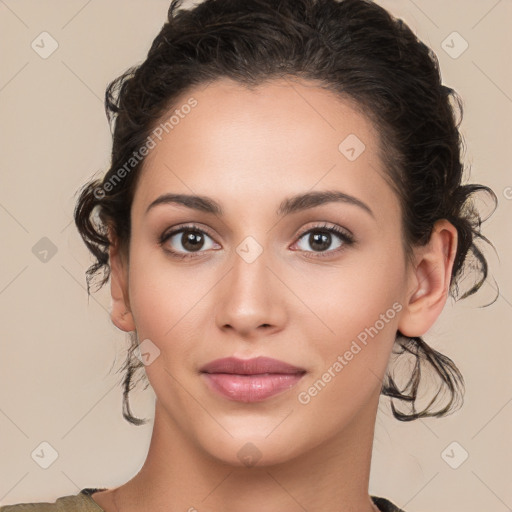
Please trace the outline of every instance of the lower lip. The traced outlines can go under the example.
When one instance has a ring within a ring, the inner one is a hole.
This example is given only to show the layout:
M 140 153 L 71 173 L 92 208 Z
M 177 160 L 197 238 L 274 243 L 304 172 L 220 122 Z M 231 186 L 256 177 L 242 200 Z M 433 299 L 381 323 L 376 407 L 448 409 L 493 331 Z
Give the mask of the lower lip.
M 295 386 L 300 380 L 305 373 L 285 374 L 270 374 L 248 375 L 229 374 L 219 373 L 203 373 L 211 389 L 231 400 L 243 402 L 259 402 L 276 395 Z

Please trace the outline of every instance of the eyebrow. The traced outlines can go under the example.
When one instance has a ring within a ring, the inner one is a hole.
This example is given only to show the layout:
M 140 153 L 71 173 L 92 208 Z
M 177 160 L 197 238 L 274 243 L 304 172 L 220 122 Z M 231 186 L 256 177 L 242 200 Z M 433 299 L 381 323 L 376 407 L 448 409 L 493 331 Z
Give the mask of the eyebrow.
M 328 203 L 335 202 L 345 203 L 357 206 L 365 211 L 375 218 L 375 215 L 368 205 L 355 197 L 337 190 L 328 190 L 326 191 L 313 191 L 289 197 L 282 201 L 276 213 L 279 216 L 287 215 Z M 168 193 L 160 196 L 151 203 L 146 210 L 146 214 L 153 208 L 158 205 L 167 204 L 178 204 L 193 209 L 221 217 L 224 213 L 220 204 L 211 198 L 206 196 Z

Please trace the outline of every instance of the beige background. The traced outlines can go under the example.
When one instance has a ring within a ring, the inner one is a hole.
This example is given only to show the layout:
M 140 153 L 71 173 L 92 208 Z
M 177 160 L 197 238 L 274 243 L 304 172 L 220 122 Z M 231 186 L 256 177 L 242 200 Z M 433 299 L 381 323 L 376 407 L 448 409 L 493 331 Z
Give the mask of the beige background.
M 0 260 L 0 302 L 2 337 L 0 364 L 0 505 L 36 501 L 53 501 L 59 496 L 77 493 L 81 488 L 118 486 L 132 477 L 143 464 L 152 426 L 134 427 L 123 420 L 121 412 L 121 374 L 115 372 L 123 362 L 127 338 L 110 323 L 108 288 L 87 299 L 84 273 L 91 260 L 71 221 L 75 192 L 93 173 L 107 169 L 111 137 L 102 104 L 106 84 L 132 64 L 140 63 L 164 21 L 169 0 L 50 1 L 0 0 L 0 37 L 3 55 L 0 70 L 1 168 L 0 205 L 1 247 Z M 378 1 L 406 23 L 438 54 L 444 83 L 455 88 L 465 100 L 465 114 L 462 129 L 467 145 L 466 162 L 471 168 L 471 181 L 482 182 L 494 188 L 500 202 L 497 212 L 484 225 L 484 232 L 494 243 L 500 258 L 486 248 L 491 271 L 500 287 L 500 298 L 490 307 L 480 308 L 495 296 L 492 281 L 471 299 L 448 303 L 443 314 L 424 339 L 456 361 L 466 380 L 465 407 L 450 417 L 403 423 L 393 418 L 386 398 L 382 398 L 377 422 L 370 487 L 370 493 L 387 497 L 409 512 L 503 512 L 512 509 L 511 441 L 512 397 L 511 371 L 512 341 L 508 322 L 512 313 L 511 259 L 512 177 L 509 152 L 512 139 L 511 0 L 427 0 Z M 139 388 L 131 398 L 135 415 L 152 418 L 153 390 Z M 56 51 L 44 60 L 30 45 L 45 30 L 59 43 Z M 444 50 L 441 43 L 455 30 L 470 44 L 467 50 L 455 59 Z M 39 466 L 30 455 L 47 441 L 59 456 L 47 470 Z M 43 236 L 48 238 L 58 251 L 44 262 L 37 256 Z M 470 456 L 455 470 L 445 460 L 461 461 L 464 449 Z

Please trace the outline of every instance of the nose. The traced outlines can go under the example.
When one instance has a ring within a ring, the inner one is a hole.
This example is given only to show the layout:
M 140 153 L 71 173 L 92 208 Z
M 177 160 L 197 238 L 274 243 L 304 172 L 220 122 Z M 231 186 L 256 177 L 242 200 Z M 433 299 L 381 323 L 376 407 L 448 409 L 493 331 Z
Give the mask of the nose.
M 245 246 L 241 244 L 232 259 L 233 263 L 232 267 L 217 288 L 217 298 L 216 321 L 219 328 L 225 331 L 232 330 L 236 337 L 255 339 L 263 335 L 269 335 L 283 329 L 286 319 L 286 309 L 285 305 L 286 287 L 280 279 L 271 258 L 266 248 L 258 255 L 254 245 Z

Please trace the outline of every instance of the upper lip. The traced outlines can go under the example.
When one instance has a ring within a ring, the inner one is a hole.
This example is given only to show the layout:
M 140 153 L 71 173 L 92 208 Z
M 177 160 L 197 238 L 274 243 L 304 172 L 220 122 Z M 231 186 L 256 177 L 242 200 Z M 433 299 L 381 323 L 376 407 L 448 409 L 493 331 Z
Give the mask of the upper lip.
M 264 373 L 275 374 L 286 374 L 305 373 L 304 369 L 292 365 L 276 359 L 265 357 L 258 357 L 250 359 L 240 359 L 233 357 L 228 357 L 210 361 L 199 370 L 204 373 L 221 373 L 247 375 L 266 374 Z

